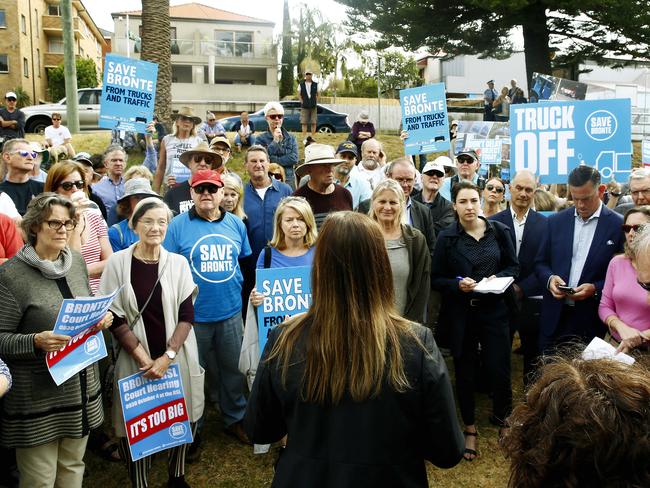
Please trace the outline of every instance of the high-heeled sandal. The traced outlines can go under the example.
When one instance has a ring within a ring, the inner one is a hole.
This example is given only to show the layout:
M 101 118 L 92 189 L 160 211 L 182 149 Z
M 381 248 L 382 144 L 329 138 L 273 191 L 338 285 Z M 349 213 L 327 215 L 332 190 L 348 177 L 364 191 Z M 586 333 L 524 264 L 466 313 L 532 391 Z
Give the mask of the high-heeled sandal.
M 465 460 L 471 462 L 479 456 L 477 449 L 473 449 L 465 447 L 463 457 Z M 470 432 L 465 430 L 464 432 L 463 430 L 463 434 L 466 438 L 468 436 L 477 438 L 478 436 L 478 431 L 474 432 Z M 469 457 L 472 456 L 474 457 Z

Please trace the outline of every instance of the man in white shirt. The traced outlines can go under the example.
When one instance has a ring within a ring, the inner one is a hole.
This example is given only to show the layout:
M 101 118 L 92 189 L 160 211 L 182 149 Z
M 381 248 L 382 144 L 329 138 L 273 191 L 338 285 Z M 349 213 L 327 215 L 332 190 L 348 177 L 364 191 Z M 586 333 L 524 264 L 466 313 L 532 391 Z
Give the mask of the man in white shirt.
M 362 160 L 352 171 L 356 173 L 368 181 L 372 189 L 381 181 L 386 178 L 383 167 L 383 161 L 385 157 L 381 143 L 375 139 L 371 138 L 363 142 L 361 147 L 362 155 Z
M 51 117 L 52 119 L 52 125 L 45 128 L 44 135 L 46 143 L 50 150 L 50 153 L 56 160 L 61 152 L 64 150 L 68 158 L 74 157 L 76 153 L 72 145 L 72 138 L 68 128 L 61 124 L 61 113 L 54 112 Z

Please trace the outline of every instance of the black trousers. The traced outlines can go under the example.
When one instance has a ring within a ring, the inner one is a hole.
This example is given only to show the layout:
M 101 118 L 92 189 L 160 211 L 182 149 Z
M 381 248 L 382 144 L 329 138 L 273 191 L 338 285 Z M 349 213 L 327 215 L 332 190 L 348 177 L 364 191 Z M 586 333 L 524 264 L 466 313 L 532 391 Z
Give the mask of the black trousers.
M 520 303 L 521 309 L 513 315 L 513 322 L 519 332 L 521 343 L 521 350 L 523 357 L 523 377 L 524 387 L 527 387 L 534 375 L 535 364 L 539 356 L 539 328 L 542 300 L 538 299 L 524 298 Z
M 469 308 L 466 322 L 461 355 L 454 358 L 457 396 L 462 419 L 465 425 L 475 424 L 475 401 L 476 365 L 479 361 L 478 344 L 481 344 L 481 355 L 489 384 L 490 389 L 493 393 L 493 414 L 497 423 L 502 423 L 512 410 L 511 368 L 510 359 L 511 347 L 509 329 L 509 317 L 507 307 L 503 301 L 482 301 L 478 306 Z

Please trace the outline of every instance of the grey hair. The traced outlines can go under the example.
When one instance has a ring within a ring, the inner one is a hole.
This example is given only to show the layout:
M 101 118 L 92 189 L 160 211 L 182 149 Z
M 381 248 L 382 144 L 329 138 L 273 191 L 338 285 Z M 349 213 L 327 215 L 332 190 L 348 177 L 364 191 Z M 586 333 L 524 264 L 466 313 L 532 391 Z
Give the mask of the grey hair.
M 284 114 L 284 107 L 278 102 L 272 101 L 270 102 L 269 102 L 264 106 L 263 111 L 265 117 L 267 116 L 269 111 L 274 109 L 277 113 Z
M 174 217 L 173 213 L 165 202 L 158 197 L 147 197 L 138 202 L 135 207 L 129 222 L 129 227 L 134 230 L 137 224 L 137 223 L 143 216 L 146 212 L 152 209 L 157 209 L 159 208 L 165 210 L 167 215 L 167 223 L 171 222 L 172 218 Z
M 642 254 L 650 254 L 650 224 L 643 224 L 639 230 L 632 241 L 631 246 L 631 251 L 634 256 L 638 256 Z
M 121 151 L 124 154 L 125 164 L 127 160 L 128 162 L 128 155 L 126 151 L 121 145 L 117 144 L 110 144 L 106 149 L 103 154 L 102 157 L 102 161 L 106 161 L 109 155 L 113 152 L 117 151 Z
M 68 210 L 69 217 L 76 222 L 75 215 L 75 208 L 72 202 L 68 198 L 53 192 L 44 192 L 31 200 L 24 215 L 20 224 L 29 244 L 35 246 L 37 242 L 37 238 L 38 230 L 41 226 L 51 214 L 53 206 L 58 205 L 62 206 Z
M 362 154 L 364 150 L 368 143 L 375 142 L 379 145 L 380 151 L 383 152 L 383 145 L 380 141 L 375 138 L 371 138 L 367 139 L 362 143 L 361 148 Z
M 388 163 L 387 167 L 385 172 L 388 177 L 392 177 L 392 174 L 394 170 L 395 166 L 402 165 L 407 166 L 414 170 L 414 176 L 417 171 L 413 162 L 410 157 L 404 156 L 396 159 Z
M 630 175 L 629 180 L 630 181 L 635 180 L 639 180 L 644 179 L 650 177 L 650 168 L 645 167 L 641 167 L 633 170 Z

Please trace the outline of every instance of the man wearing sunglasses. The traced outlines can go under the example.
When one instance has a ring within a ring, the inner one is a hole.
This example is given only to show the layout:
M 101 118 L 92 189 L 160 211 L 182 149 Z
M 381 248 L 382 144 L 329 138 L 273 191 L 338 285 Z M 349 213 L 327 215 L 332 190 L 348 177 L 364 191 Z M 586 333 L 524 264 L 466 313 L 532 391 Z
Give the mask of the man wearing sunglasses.
M 439 156 L 434 161 L 430 161 L 426 163 L 422 170 L 422 188 L 421 192 L 413 192 L 412 196 L 414 200 L 424 204 L 429 208 L 436 236 L 443 229 L 455 221 L 455 216 L 452 204 L 440 195 L 440 189 L 445 180 L 446 170 L 447 167 L 454 167 L 450 158 L 446 156 Z
M 242 275 L 238 261 L 251 254 L 246 228 L 241 219 L 226 211 L 220 206 L 223 196 L 223 184 L 218 171 L 204 169 L 195 172 L 190 179 L 191 194 L 194 205 L 189 211 L 174 218 L 169 226 L 164 245 L 168 251 L 184 255 L 190 264 L 194 280 L 198 287 L 198 295 L 194 304 L 194 329 L 199 350 L 199 360 L 203 368 L 210 368 L 216 362 L 217 371 L 210 371 L 206 384 L 209 393 L 206 398 L 219 397 L 219 405 L 225 425 L 225 431 L 243 442 L 248 442 L 241 425 L 246 405 L 244 394 L 245 379 L 238 369 L 239 356 L 243 337 L 242 308 Z M 197 428 L 201 430 L 202 420 Z
M 621 230 L 623 220 L 621 216 L 603 205 L 602 198 L 606 188 L 597 169 L 586 165 L 581 165 L 572 170 L 568 178 L 569 189 L 575 205 L 548 218 L 536 263 L 536 273 L 541 284 L 545 288 L 540 321 L 540 350 L 544 353 L 554 352 L 557 347 L 576 339 L 589 343 L 595 336 L 603 337 L 605 329 L 598 316 L 598 307 L 609 263 L 612 257 L 623 250 L 624 236 Z
M 15 92 L 10 91 L 5 94 L 5 108 L 0 109 L 0 138 L 10 139 L 19 138 L 24 138 L 25 116 L 23 112 L 16 107 L 17 103 L 17 96 Z
M 222 165 L 223 159 L 221 155 L 210 148 L 206 142 L 201 142 L 190 150 L 183 153 L 179 159 L 190 171 L 192 178 L 198 171 L 205 170 L 218 170 Z M 186 212 L 195 205 L 190 190 L 190 180 L 187 180 L 169 189 L 164 196 L 164 201 L 174 213 L 176 215 L 182 214 Z
M 7 170 L 6 179 L 0 183 L 0 191 L 5 192 L 14 202 L 18 211 L 21 216 L 26 212 L 27 206 L 32 198 L 43 192 L 44 183 L 30 179 L 38 153 L 32 149 L 29 141 L 19 138 L 5 142 L 2 152 L 2 161 Z
M 439 192 L 446 199 L 451 202 L 451 188 L 457 183 L 462 180 L 467 180 L 472 182 L 479 188 L 479 192 L 482 192 L 486 185 L 486 180 L 478 174 L 480 163 L 479 155 L 474 149 L 464 148 L 456 157 L 456 164 L 458 172 L 457 174 L 445 180 Z
M 56 112 L 51 115 L 52 123 L 53 124 L 45 128 L 44 135 L 47 145 L 50 149 L 50 153 L 58 154 L 63 149 L 69 158 L 73 158 L 76 154 L 72 144 L 72 137 L 67 127 L 63 126 L 61 122 L 61 114 Z
M 264 108 L 264 114 L 269 129 L 257 137 L 256 143 L 266 148 L 268 152 L 271 163 L 276 163 L 285 168 L 286 183 L 295 189 L 296 185 L 294 173 L 294 167 L 298 161 L 298 148 L 296 138 L 285 129 L 282 126 L 284 115 L 284 108 L 279 102 L 268 102 Z

